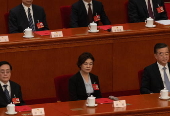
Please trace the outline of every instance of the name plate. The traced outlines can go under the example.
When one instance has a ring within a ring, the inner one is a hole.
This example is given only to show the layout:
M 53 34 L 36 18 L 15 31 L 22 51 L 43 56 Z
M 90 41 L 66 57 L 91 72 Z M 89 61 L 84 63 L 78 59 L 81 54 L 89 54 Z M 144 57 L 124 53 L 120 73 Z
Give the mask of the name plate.
M 115 108 L 116 107 L 125 107 L 126 105 L 126 101 L 124 100 L 118 100 L 120 101 L 114 101 L 113 103 Z
M 0 42 L 9 42 L 8 36 L 0 36 Z
M 63 35 L 62 31 L 57 31 L 55 32 L 51 32 L 51 38 L 59 37 L 63 37 Z
M 33 116 L 40 115 L 45 115 L 44 108 L 33 108 L 35 109 L 31 109 L 33 110 L 31 111 Z
M 112 30 L 111 28 L 112 32 L 120 32 L 124 31 L 123 28 L 123 26 L 112 26 Z

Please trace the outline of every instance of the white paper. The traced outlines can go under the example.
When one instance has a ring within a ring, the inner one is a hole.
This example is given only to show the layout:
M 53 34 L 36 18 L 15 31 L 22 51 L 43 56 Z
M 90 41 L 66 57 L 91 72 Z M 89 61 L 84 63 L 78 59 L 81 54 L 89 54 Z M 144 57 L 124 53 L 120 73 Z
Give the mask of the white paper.
M 51 36 L 52 38 L 59 37 L 63 37 L 63 35 L 62 31 L 58 31 L 54 32 L 51 32 Z
M 8 36 L 0 36 L 0 42 L 8 42 L 9 41 Z
M 154 22 L 156 22 L 163 25 L 170 25 L 170 20 L 161 20 L 157 21 Z
M 40 115 L 45 115 L 44 108 L 33 108 L 35 109 L 31 109 L 33 110 L 31 111 L 33 116 Z
M 124 31 L 123 28 L 123 26 L 112 26 L 112 30 L 111 28 L 112 32 L 120 32 Z
M 120 101 L 114 101 L 113 103 L 115 108 L 116 107 L 125 107 L 126 105 L 126 101 L 124 100 L 118 100 Z

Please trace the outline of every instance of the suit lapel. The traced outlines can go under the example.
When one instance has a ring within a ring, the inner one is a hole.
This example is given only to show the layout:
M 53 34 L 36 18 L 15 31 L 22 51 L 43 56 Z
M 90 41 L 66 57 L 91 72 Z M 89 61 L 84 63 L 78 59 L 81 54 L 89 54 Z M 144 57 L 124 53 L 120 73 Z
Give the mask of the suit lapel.
M 154 72 L 158 81 L 163 88 L 164 88 L 164 86 L 160 72 L 158 67 L 157 63 L 155 63 L 154 70 Z
M 86 93 L 85 83 L 84 82 L 83 78 L 80 73 L 79 71 L 78 76 L 79 78 L 80 76 L 78 83 L 79 81 L 81 86 L 82 84 L 81 88 L 82 86 L 82 93 Z
M 29 26 L 28 20 L 26 15 L 25 10 L 22 5 L 21 3 L 20 8 L 20 14 L 25 24 L 25 25 Z
M 143 8 L 145 13 L 147 16 L 145 17 L 149 17 L 149 16 L 146 3 L 145 0 L 140 0 L 140 3 Z
M 7 99 L 3 91 L 1 84 L 0 85 L 0 97 L 2 97 L 7 104 Z
M 158 7 L 158 3 L 157 0 L 152 0 L 153 7 L 154 17 L 156 17 L 157 13 L 157 9 L 156 8 Z
M 14 87 L 13 82 L 12 84 L 10 80 L 10 84 L 11 94 L 11 98 L 14 98 L 14 94 L 15 86 Z
M 82 0 L 78 1 L 80 2 L 80 9 L 82 9 L 82 13 L 87 16 L 87 11 L 85 6 Z
M 93 0 L 92 0 L 93 8 L 93 16 L 95 16 L 97 12 L 97 6 L 95 1 Z

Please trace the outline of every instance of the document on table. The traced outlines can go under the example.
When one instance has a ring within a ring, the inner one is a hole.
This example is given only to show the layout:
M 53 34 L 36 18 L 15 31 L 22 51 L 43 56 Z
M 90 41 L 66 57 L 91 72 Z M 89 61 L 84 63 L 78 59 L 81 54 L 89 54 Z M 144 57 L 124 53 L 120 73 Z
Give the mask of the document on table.
M 156 22 L 163 25 L 170 25 L 170 20 L 161 20 L 157 21 L 154 22 Z

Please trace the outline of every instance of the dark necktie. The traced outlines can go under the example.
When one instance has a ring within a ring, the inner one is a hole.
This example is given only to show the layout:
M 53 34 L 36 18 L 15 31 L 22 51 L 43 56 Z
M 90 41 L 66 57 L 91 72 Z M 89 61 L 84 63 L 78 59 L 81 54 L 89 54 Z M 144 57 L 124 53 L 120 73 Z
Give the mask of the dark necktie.
M 163 67 L 164 73 L 164 82 L 166 86 L 166 89 L 169 90 L 170 93 L 170 82 L 167 75 L 166 71 L 166 67 Z
M 4 88 L 4 92 L 6 96 L 8 103 L 12 102 L 11 101 L 10 94 L 9 96 L 9 91 L 7 90 L 7 86 L 9 85 L 3 85 Z
M 88 16 L 90 24 L 92 21 L 93 23 L 93 17 L 91 8 L 91 4 L 89 2 L 88 6 L 89 4 L 88 12 Z
M 149 17 L 153 18 L 154 20 L 153 12 L 151 6 L 150 0 L 148 0 L 148 9 Z
M 33 32 L 34 30 L 35 32 L 35 27 L 33 22 L 31 13 L 30 12 L 30 8 L 28 8 L 28 19 L 29 25 Z

